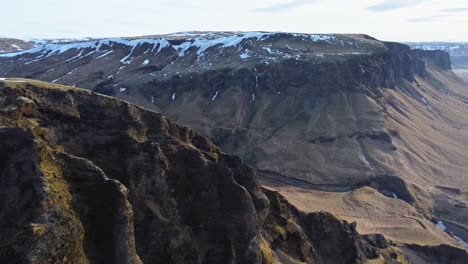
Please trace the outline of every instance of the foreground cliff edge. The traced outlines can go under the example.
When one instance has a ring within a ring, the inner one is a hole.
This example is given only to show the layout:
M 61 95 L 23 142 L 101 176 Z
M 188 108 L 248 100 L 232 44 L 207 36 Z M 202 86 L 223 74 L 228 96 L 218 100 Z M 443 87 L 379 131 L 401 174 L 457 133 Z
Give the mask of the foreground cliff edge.
M 392 243 L 380 235 L 358 235 L 356 226 L 324 212 L 306 214 L 299 211 L 276 192 L 261 189 L 256 182 L 254 170 L 236 156 L 224 154 L 206 138 L 191 130 L 173 123 L 161 115 L 119 100 L 80 89 L 25 79 L 1 79 L 0 85 L 0 197 L 2 201 L 0 209 L 0 263 L 258 263 L 366 263 L 405 263 L 414 259 L 432 261 L 438 263 L 463 263 L 468 257 L 466 251 L 446 245 L 430 247 Z

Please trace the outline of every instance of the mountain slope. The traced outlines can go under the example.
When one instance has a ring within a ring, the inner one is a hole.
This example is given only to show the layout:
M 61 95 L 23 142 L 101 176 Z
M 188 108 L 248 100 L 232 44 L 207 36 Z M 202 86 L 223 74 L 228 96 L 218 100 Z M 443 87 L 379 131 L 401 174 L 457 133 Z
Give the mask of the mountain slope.
M 316 183 L 349 185 L 358 183 L 373 175 L 369 169 L 361 144 L 363 138 L 382 138 L 384 142 L 376 146 L 384 151 L 392 148 L 391 144 L 384 145 L 389 136 L 383 123 L 382 106 L 376 104 L 374 98 L 368 96 L 376 86 L 391 87 L 399 80 L 405 78 L 412 81 L 415 73 L 423 73 L 424 68 L 422 60 L 412 60 L 409 50 L 401 45 L 383 43 L 366 36 L 354 35 L 311 35 L 251 32 L 253 33 L 210 35 L 192 39 L 179 39 L 179 35 L 155 39 L 109 39 L 90 42 L 63 44 L 52 44 L 15 54 L 6 54 L 1 63 L 4 77 L 17 73 L 21 76 L 76 85 L 124 98 L 161 112 L 210 136 L 227 152 L 240 154 L 260 170 L 266 170 Z M 325 146 L 338 139 L 342 141 L 339 148 Z
M 208 136 L 226 152 L 239 155 L 252 165 L 266 182 L 282 183 L 277 190 L 301 207 L 300 199 L 294 199 L 295 191 L 283 191 L 290 185 L 334 197 L 331 204 L 338 204 L 345 198 L 344 211 L 353 208 L 349 196 L 339 197 L 371 189 L 372 195 L 382 201 L 381 210 L 390 211 L 401 202 L 405 203 L 405 210 L 387 227 L 384 218 L 378 218 L 378 208 L 374 208 L 376 219 L 369 220 L 369 212 L 360 212 L 350 220 L 358 222 L 358 227 L 371 226 L 362 232 L 375 230 L 402 242 L 427 244 L 456 243 L 454 239 L 437 229 L 430 221 L 444 219 L 461 226 L 468 226 L 466 192 L 467 154 L 467 86 L 451 72 L 450 58 L 445 52 L 412 50 L 406 45 L 378 41 L 366 35 L 320 35 L 250 32 L 195 32 L 190 33 L 127 39 L 108 39 L 79 42 L 49 44 L 19 53 L 0 55 L 0 75 L 29 77 L 83 87 L 127 100 L 157 111 Z M 405 236 L 404 232 L 393 231 L 403 226 L 415 227 L 421 236 Z M 301 209 L 308 211 L 324 210 L 326 206 L 310 205 Z M 447 188 L 457 189 L 463 195 L 447 192 Z M 346 218 L 346 212 L 338 210 L 336 214 Z M 372 202 L 366 197 L 359 202 Z M 409 215 L 418 220 L 408 220 Z
M 0 249 L 0 261 L 11 263 L 220 263 L 366 263 L 399 263 L 415 255 L 402 253 L 411 249 L 409 245 L 395 244 L 378 235 L 358 235 L 355 223 L 349 223 L 324 212 L 306 214 L 298 210 L 278 193 L 262 189 L 255 181 L 255 172 L 238 157 L 224 154 L 208 140 L 197 133 L 173 123 L 159 114 L 121 101 L 79 89 L 24 79 L 7 79 L 0 81 L 0 145 L 4 151 L 0 155 L 1 182 L 0 195 L 5 202 L 0 206 L 0 236 L 4 243 Z M 441 255 L 449 261 L 443 263 L 460 263 L 468 256 L 465 251 L 447 245 Z M 413 248 L 421 256 L 433 260 L 438 248 L 422 247 Z

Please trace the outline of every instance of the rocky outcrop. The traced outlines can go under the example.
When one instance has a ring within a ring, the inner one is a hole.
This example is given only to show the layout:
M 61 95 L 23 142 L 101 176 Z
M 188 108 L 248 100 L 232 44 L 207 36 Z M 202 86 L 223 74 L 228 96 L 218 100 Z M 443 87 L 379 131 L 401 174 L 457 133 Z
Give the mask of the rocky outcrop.
M 399 177 L 395 176 L 383 175 L 379 175 L 374 177 L 366 184 L 371 187 L 390 197 L 401 199 L 408 203 L 413 204 L 416 200 L 407 185 L 405 181 Z
M 451 60 L 449 53 L 444 51 L 438 50 L 427 50 L 415 49 L 410 51 L 413 53 L 415 57 L 421 58 L 427 61 L 428 61 L 428 63 L 433 65 L 444 71 L 447 71 L 452 69 L 452 65 Z
M 0 196 L 4 202 L 0 208 L 0 237 L 4 242 L 0 250 L 0 261 L 8 263 L 269 263 L 286 255 L 311 263 L 359 263 L 379 255 L 378 246 L 373 246 L 357 233 L 354 226 L 326 213 L 306 214 L 299 212 L 277 193 L 262 191 L 256 182 L 254 171 L 238 157 L 224 154 L 208 140 L 197 133 L 173 123 L 161 115 L 109 97 L 101 96 L 82 90 L 32 81 L 17 80 L 0 82 L 0 173 Z
M 396 196 L 422 212 L 428 218 L 433 217 L 431 185 L 458 186 L 463 184 L 466 167 L 466 128 L 465 86 L 447 71 L 446 56 L 435 52 L 421 53 L 401 44 L 382 42 L 363 35 L 320 35 L 250 32 L 213 32 L 203 36 L 170 36 L 129 39 L 90 40 L 77 43 L 52 43 L 21 53 L 0 55 L 0 76 L 23 76 L 83 87 L 126 100 L 158 112 L 207 136 L 225 152 L 238 155 L 258 172 L 264 171 L 290 179 L 281 183 L 299 182 L 328 189 L 350 192 L 357 186 L 370 185 L 388 197 L 380 197 L 393 208 L 401 201 L 386 198 Z M 5 107 L 4 113 L 15 113 L 19 108 L 27 119 L 19 118 L 23 123 L 12 127 L 39 127 L 33 134 L 69 155 L 90 161 L 110 179 L 116 180 L 129 190 L 128 201 L 134 208 L 134 230 L 137 255 L 144 262 L 156 255 L 163 262 L 180 260 L 189 255 L 204 261 L 210 256 L 225 256 L 226 251 L 257 260 L 261 250 L 273 240 L 259 234 L 258 229 L 267 214 L 267 200 L 251 186 L 254 173 L 244 165 L 240 159 L 214 150 L 208 140 L 188 129 L 176 126 L 161 116 L 155 117 L 135 106 L 115 103 L 108 98 L 94 101 L 71 90 L 67 93 L 51 92 L 61 104 L 46 104 L 40 112 L 48 121 L 43 124 L 37 116 L 37 101 L 28 94 L 19 96 Z M 224 196 L 226 183 L 232 181 L 239 184 L 235 189 L 246 189 L 249 195 L 235 197 L 246 206 L 254 206 L 255 213 L 247 211 L 233 218 L 245 223 L 253 219 L 256 227 L 236 223 L 225 230 L 242 230 L 229 235 L 230 241 L 255 237 L 252 247 L 245 248 L 245 244 L 221 243 L 218 236 L 207 235 L 224 229 L 215 224 L 207 226 L 198 223 L 209 219 L 195 214 L 200 212 L 220 221 L 235 215 L 231 213 L 214 214 L 220 208 L 229 208 L 230 200 Z M 199 186 L 198 182 L 188 176 L 199 170 L 205 171 L 199 180 L 204 182 L 221 173 L 231 175 L 211 181 L 218 191 L 214 193 L 203 191 L 213 187 L 204 185 L 193 194 L 182 186 Z M 195 206 L 193 210 L 186 209 L 192 201 L 211 205 L 213 199 L 220 202 L 207 212 Z M 160 236 L 151 244 L 141 244 L 139 237 Z M 156 171 L 158 188 L 147 188 Z M 173 170 L 187 158 L 194 165 Z M 10 86 L 21 85 L 22 80 L 6 79 Z M 177 224 L 173 225 L 151 218 L 152 214 Z M 144 227 L 139 224 L 150 218 L 154 223 Z M 189 149 L 169 142 L 173 138 Z M 200 220 L 186 223 L 180 219 L 192 218 Z M 168 235 L 176 239 L 168 248 Z M 107 129 L 123 123 L 121 130 Z M 75 214 L 88 216 L 78 208 Z M 159 226 L 170 229 L 161 234 Z M 100 111 L 112 107 L 115 111 Z M 135 189 L 144 196 L 135 195 Z M 178 251 L 187 253 L 174 255 Z
M 107 178 L 101 169 L 88 160 L 55 150 L 45 142 L 39 139 L 31 128 L 0 128 L 0 144 L 2 151 L 0 169 L 1 173 L 0 196 L 4 202 L 0 208 L 1 238 L 4 244 L 0 249 L 0 261 L 4 263 L 85 263 L 89 261 L 96 263 L 140 263 L 135 248 L 132 207 L 128 201 L 128 190 L 118 181 Z
M 417 245 L 411 244 L 413 245 L 406 245 L 409 250 L 410 260 L 420 263 L 449 264 L 461 264 L 465 263 L 468 258 L 468 253 L 464 250 L 452 247 L 447 245 L 431 246 L 423 246 Z
M 266 240 L 273 248 L 278 258 L 291 258 L 301 262 L 312 263 L 351 263 L 362 262 L 368 257 L 372 259 L 378 257 L 379 253 L 376 253 L 376 247 L 369 246 L 362 237 L 358 235 L 354 225 L 340 220 L 328 213 L 324 212 L 304 214 L 291 205 L 280 194 L 264 189 L 270 201 L 270 211 L 266 220 L 265 225 Z M 365 253 L 366 247 L 372 248 L 373 254 Z
M 375 175 L 394 175 L 404 177 L 384 160 L 395 153 L 396 149 L 384 120 L 387 115 L 386 109 L 396 103 L 384 99 L 385 89 L 404 86 L 408 93 L 419 100 L 424 96 L 406 83 L 414 83 L 417 76 L 428 76 L 426 65 L 433 64 L 447 70 L 447 56 L 437 51 L 413 51 L 406 45 L 390 42 L 382 42 L 365 35 L 325 35 L 255 32 L 212 32 L 208 34 L 192 33 L 185 35 L 172 35 L 133 39 L 105 39 L 71 43 L 52 44 L 20 53 L 0 56 L 0 75 L 30 77 L 87 88 L 108 95 L 116 96 L 167 115 L 171 119 L 193 128 L 211 139 L 225 152 L 238 155 L 259 170 L 266 170 L 318 184 L 356 185 L 367 181 Z

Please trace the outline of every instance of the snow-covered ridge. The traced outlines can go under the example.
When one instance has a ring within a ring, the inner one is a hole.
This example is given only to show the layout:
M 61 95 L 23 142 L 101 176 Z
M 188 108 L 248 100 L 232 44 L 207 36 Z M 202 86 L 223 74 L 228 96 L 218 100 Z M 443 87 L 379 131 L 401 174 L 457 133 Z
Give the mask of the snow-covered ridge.
M 134 49 L 139 45 L 148 44 L 153 46 L 151 52 L 157 54 L 164 48 L 171 46 L 178 51 L 180 56 L 184 56 L 190 48 L 196 47 L 198 55 L 202 55 L 209 48 L 215 46 L 219 46 L 223 48 L 237 46 L 243 41 L 249 39 L 261 40 L 276 35 L 285 33 L 255 32 L 248 32 L 227 34 L 205 33 L 196 33 L 184 32 L 171 34 L 155 38 L 140 38 L 136 39 L 128 38 L 109 38 L 105 39 L 77 41 L 78 40 L 66 40 L 65 42 L 51 41 L 31 49 L 4 54 L 0 54 L 0 57 L 13 57 L 26 54 L 42 54 L 35 59 L 43 59 L 53 55 L 58 55 L 72 49 L 90 49 L 90 51 L 83 56 L 102 50 L 102 46 L 111 46 L 116 43 L 130 47 L 131 51 L 127 56 L 122 59 L 122 63 L 127 64 L 131 58 Z M 317 42 L 324 41 L 329 43 L 336 38 L 332 35 L 300 34 L 287 33 L 289 35 L 306 40 Z M 170 44 L 173 36 L 186 37 L 182 43 L 175 45 Z M 40 43 L 38 40 L 36 43 Z
M 72 49 L 92 49 L 95 51 L 99 51 L 104 45 L 111 46 L 115 43 L 120 44 L 134 48 L 141 44 L 152 44 L 154 48 L 159 47 L 159 50 L 164 47 L 169 46 L 169 42 L 165 39 L 134 39 L 112 38 L 104 39 L 93 41 L 74 42 L 66 43 L 51 43 L 47 44 L 23 51 L 3 54 L 0 54 L 0 57 L 13 57 L 25 54 L 34 54 L 39 53 L 43 55 L 42 59 L 48 57 L 52 55 L 57 55 L 65 52 Z

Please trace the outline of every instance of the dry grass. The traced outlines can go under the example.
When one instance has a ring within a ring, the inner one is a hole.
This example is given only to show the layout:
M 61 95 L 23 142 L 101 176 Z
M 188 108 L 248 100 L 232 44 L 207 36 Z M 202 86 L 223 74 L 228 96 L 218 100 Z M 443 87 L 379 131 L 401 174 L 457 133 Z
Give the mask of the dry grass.
M 304 212 L 308 212 L 327 211 L 341 218 L 350 222 L 357 221 L 357 229 L 360 234 L 370 234 L 379 233 L 383 234 L 388 238 L 396 242 L 413 243 L 425 245 L 435 245 L 443 243 L 449 243 L 453 241 L 447 234 L 439 230 L 429 221 L 416 211 L 416 209 L 402 200 L 389 198 L 383 195 L 372 188 L 366 187 L 351 192 L 343 193 L 337 193 L 309 190 L 291 186 L 285 186 L 282 184 L 276 184 L 272 182 L 262 181 L 263 186 L 279 192 L 290 202 Z
M 276 264 L 280 263 L 276 256 L 276 254 L 272 251 L 271 247 L 267 241 L 262 237 L 261 238 L 260 244 L 260 248 L 263 258 L 262 263 L 265 264 Z

